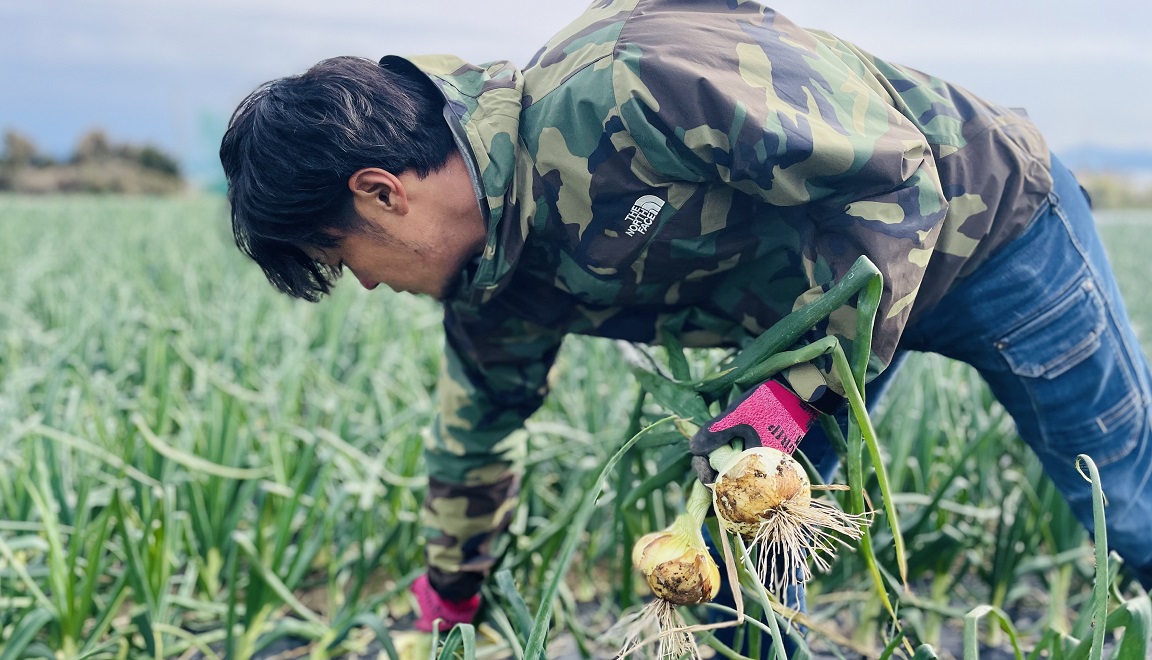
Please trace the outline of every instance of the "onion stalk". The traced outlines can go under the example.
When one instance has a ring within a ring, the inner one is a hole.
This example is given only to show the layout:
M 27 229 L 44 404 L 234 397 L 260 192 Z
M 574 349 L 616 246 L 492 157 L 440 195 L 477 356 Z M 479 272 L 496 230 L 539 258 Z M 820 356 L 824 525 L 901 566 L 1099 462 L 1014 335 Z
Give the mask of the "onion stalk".
M 755 447 L 742 451 L 726 446 L 715 450 L 709 457 L 710 464 L 718 473 L 713 488 L 713 503 L 719 520 L 726 529 L 739 535 L 758 551 L 756 568 L 759 579 L 773 592 L 779 595 L 790 586 L 810 580 L 812 575 L 807 558 L 823 571 L 830 569 L 829 559 L 834 557 L 836 543 L 843 543 L 840 536 L 859 540 L 868 521 L 868 515 L 850 515 L 830 504 L 811 498 L 812 485 L 802 466 L 789 455 L 770 447 Z

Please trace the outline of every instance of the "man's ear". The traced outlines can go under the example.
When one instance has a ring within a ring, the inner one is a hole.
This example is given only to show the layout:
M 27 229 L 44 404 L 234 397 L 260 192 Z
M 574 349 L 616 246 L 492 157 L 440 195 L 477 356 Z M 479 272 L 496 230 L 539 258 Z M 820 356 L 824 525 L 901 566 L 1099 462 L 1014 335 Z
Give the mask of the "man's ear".
M 347 183 L 353 195 L 355 209 L 364 217 L 372 217 L 381 212 L 387 212 L 399 215 L 407 215 L 409 208 L 408 194 L 402 181 L 395 174 L 380 168 L 362 168 L 351 175 Z

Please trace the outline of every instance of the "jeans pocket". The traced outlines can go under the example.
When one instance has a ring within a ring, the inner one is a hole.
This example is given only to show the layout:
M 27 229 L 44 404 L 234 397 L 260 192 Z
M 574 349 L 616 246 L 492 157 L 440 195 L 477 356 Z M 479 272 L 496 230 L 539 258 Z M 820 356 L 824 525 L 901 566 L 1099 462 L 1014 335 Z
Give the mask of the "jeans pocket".
M 1143 431 L 1144 415 L 1139 414 L 1144 398 L 1137 385 L 1134 371 L 1105 303 L 1091 276 L 1085 274 L 1052 303 L 1047 304 L 1033 316 L 1004 335 L 994 344 L 1027 392 L 1037 416 L 1042 440 L 1047 450 L 1070 461 L 1078 454 L 1087 453 L 1100 467 L 1120 460 L 1136 446 Z

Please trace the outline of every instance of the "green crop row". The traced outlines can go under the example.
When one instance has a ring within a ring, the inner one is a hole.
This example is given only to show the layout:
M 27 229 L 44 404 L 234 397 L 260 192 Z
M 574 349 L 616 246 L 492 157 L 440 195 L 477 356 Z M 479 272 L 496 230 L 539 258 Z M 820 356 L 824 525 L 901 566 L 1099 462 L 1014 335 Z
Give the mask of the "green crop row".
M 429 301 L 343 285 L 321 305 L 296 302 L 276 293 L 231 245 L 226 209 L 219 199 L 27 198 L 0 197 L 0 516 L 0 658 L 272 657 L 288 648 L 319 658 L 392 653 L 391 637 L 411 615 L 405 587 L 422 568 L 418 511 L 423 492 L 421 436 L 435 415 L 432 395 L 442 339 L 438 307 Z M 1091 546 L 975 374 L 941 359 L 912 360 L 891 394 L 900 409 L 882 406 L 874 418 L 904 541 L 910 591 L 892 589 L 900 570 L 886 519 L 873 525 L 872 549 L 902 625 L 896 633 L 862 553 L 848 551 L 810 588 L 808 641 L 814 653 L 851 656 L 905 639 L 959 654 L 967 613 L 984 605 L 1014 621 L 1010 635 L 993 625 L 978 643 L 996 648 L 1063 649 L 1089 637 L 1094 561 Z M 610 342 L 575 338 L 562 350 L 552 397 L 530 423 L 522 494 L 478 630 L 454 633 L 448 644 L 479 656 L 605 657 L 612 649 L 604 631 L 645 597 L 628 563 L 631 538 L 668 524 L 682 505 L 682 480 L 652 491 L 653 475 L 683 473 L 683 440 L 666 422 L 635 436 L 669 411 L 646 397 Z M 1138 326 L 1152 328 L 1152 300 L 1140 298 L 1147 216 L 1117 216 L 1104 226 Z M 1120 575 L 1112 591 L 1113 612 L 1136 611 L 1142 594 Z M 705 351 L 689 356 L 694 372 L 706 373 L 723 354 Z M 865 478 L 865 493 L 876 508 L 883 503 L 876 480 Z

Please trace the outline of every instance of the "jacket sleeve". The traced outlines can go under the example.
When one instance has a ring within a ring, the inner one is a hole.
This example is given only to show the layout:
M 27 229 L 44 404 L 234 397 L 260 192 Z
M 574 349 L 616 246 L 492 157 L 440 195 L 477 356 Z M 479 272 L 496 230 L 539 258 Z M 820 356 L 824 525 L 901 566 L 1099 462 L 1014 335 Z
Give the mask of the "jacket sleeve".
M 434 432 L 438 446 L 451 453 L 462 454 L 480 450 L 487 451 L 510 433 L 521 427 L 523 423 L 542 403 L 548 391 L 547 377 L 561 343 L 562 335 L 557 331 L 539 326 L 500 311 L 495 304 L 489 304 L 481 311 L 456 309 L 449 305 L 445 311 L 446 358 L 438 383 L 439 413 Z
M 891 96 L 877 79 L 846 63 L 806 31 L 752 2 L 732 8 L 707 1 L 707 12 L 656 11 L 633 21 L 613 67 L 614 85 L 620 115 L 647 166 L 662 176 L 727 185 L 762 201 L 763 214 L 753 222 L 781 223 L 781 234 L 794 235 L 791 262 L 807 288 L 795 300 L 793 310 L 829 288 L 863 254 L 884 274 L 884 292 L 873 335 L 871 378 L 889 364 L 923 276 L 947 207 L 930 147 L 922 133 L 894 107 Z M 828 362 L 792 368 L 784 377 L 791 389 L 812 404 L 843 391 Z M 843 341 L 850 352 L 855 316 L 843 309 L 807 335 L 805 343 L 830 333 Z
M 499 313 L 491 303 L 487 312 L 459 311 L 449 304 L 445 311 L 446 349 L 438 385 L 439 415 L 424 448 L 429 480 L 423 515 L 429 578 L 440 595 L 454 600 L 474 596 L 496 561 L 495 542 L 508 527 L 517 499 L 520 475 L 517 467 L 522 449 L 522 435 L 514 433 L 541 404 L 547 392 L 547 376 L 562 340 L 558 333 Z

